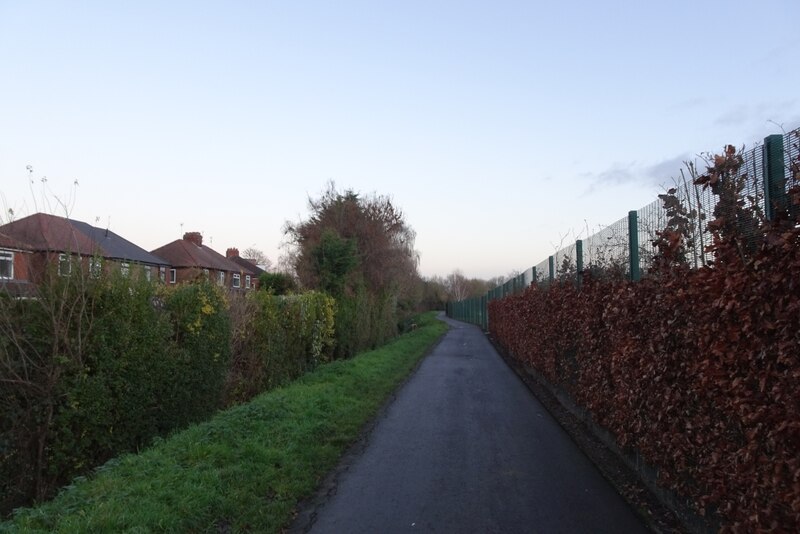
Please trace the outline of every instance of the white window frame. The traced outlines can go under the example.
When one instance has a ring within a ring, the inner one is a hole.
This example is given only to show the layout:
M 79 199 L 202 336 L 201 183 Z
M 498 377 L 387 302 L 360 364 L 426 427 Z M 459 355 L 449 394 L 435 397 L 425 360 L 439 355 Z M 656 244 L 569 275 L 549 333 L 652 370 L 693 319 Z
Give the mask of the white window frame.
M 241 275 L 238 273 L 234 273 L 233 276 L 232 283 L 232 287 L 235 288 L 240 288 L 241 286 Z
M 250 289 L 251 287 L 251 277 L 250 275 L 246 275 L 245 278 L 245 287 L 246 289 Z
M 72 272 L 72 266 L 71 255 L 64 253 L 59 253 L 58 262 L 58 272 L 59 276 L 69 276 Z M 65 273 L 63 267 L 66 265 L 67 268 Z
M 164 266 L 159 266 L 159 278 L 161 282 L 166 282 L 166 267 Z
M 7 261 L 10 266 L 9 272 L 9 276 L 7 276 L 0 274 L 0 279 L 14 279 L 14 251 L 0 250 L 0 262 L 3 263 Z
M 152 270 L 151 266 L 150 266 L 145 265 L 144 268 L 145 279 L 149 282 L 151 281 L 152 277 Z
M 130 274 L 130 263 L 128 262 L 121 262 L 120 265 L 120 272 L 123 277 L 127 278 Z
M 171 268 L 170 271 L 170 284 L 176 284 L 177 278 L 177 271 L 175 268 Z
M 95 278 L 99 278 L 102 273 L 102 258 L 96 256 L 89 258 L 89 273 L 90 277 Z
M 225 282 L 225 271 L 219 271 L 218 278 L 218 285 L 223 286 L 224 286 Z
M 210 278 L 209 269 L 205 268 L 203 270 L 203 275 L 208 279 Z

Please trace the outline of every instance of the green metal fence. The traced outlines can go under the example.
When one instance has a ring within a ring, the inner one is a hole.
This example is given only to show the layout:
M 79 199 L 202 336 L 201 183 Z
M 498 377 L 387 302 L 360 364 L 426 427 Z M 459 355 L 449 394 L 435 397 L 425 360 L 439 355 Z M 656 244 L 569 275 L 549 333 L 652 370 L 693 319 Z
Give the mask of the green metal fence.
M 488 331 L 488 301 L 500 298 L 523 291 L 533 283 L 547 285 L 556 281 L 572 280 L 579 285 L 586 271 L 599 270 L 616 273 L 635 281 L 646 275 L 652 266 L 656 251 L 654 241 L 667 224 L 668 218 L 663 199 L 660 198 L 637 210 L 630 211 L 627 216 L 582 239 L 560 249 L 537 264 L 489 291 L 486 295 L 447 304 L 447 316 L 478 325 Z M 784 135 L 770 135 L 760 144 L 742 154 L 743 162 L 737 176 L 747 207 L 753 207 L 766 218 L 772 218 L 774 206 L 786 206 L 788 201 L 787 188 L 792 181 L 800 181 L 800 128 Z M 706 229 L 707 223 L 715 218 L 715 210 L 722 209 L 711 190 L 694 184 L 694 179 L 707 171 L 704 164 L 697 168 L 684 169 L 674 183 L 674 194 L 684 208 L 688 228 L 687 261 L 695 268 L 707 265 L 712 258 L 708 250 L 711 238 Z

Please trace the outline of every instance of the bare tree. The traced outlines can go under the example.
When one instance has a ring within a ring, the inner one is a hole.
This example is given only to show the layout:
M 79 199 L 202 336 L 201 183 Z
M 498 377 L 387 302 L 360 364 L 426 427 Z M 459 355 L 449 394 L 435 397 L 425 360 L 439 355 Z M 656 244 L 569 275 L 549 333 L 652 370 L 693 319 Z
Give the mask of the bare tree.
M 468 281 L 461 270 L 456 269 L 446 277 L 446 284 L 449 300 L 454 301 L 460 301 L 466 299 L 468 295 Z
M 241 253 L 241 257 L 254 263 L 265 270 L 269 271 L 272 267 L 273 263 L 263 251 L 254 247 L 248 247 Z

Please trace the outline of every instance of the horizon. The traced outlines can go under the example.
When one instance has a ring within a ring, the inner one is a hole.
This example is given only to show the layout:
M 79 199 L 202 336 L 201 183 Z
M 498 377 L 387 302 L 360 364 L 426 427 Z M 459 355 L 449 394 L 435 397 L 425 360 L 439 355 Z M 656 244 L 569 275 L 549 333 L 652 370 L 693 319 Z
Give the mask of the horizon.
M 459 268 L 467 278 L 491 279 L 538 264 L 562 244 L 612 223 L 652 201 L 679 175 L 683 162 L 730 145 L 751 147 L 768 135 L 800 128 L 800 100 L 793 90 L 800 79 L 793 53 L 800 40 L 791 24 L 800 16 L 800 4 L 791 0 L 769 0 L 758 11 L 743 2 L 704 1 L 698 5 L 684 0 L 660 6 L 624 1 L 614 9 L 588 2 L 548 5 L 507 0 L 487 6 L 477 2 L 410 3 L 386 6 L 360 2 L 294 4 L 264 3 L 141 3 L 121 7 L 93 1 L 76 7 L 53 2 L 0 3 L 0 117 L 0 208 L 20 218 L 40 210 L 105 227 L 149 251 L 197 230 L 214 250 L 258 248 L 277 266 L 285 223 L 307 217 L 307 199 L 318 197 L 331 179 L 342 189 L 391 197 L 415 232 L 422 277 L 445 276 Z

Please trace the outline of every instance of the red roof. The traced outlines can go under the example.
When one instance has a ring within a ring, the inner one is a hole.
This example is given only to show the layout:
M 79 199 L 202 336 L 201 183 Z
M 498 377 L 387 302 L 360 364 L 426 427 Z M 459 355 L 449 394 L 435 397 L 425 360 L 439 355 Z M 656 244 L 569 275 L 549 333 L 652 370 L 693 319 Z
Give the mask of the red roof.
M 175 268 L 199 268 L 232 272 L 236 273 L 250 271 L 241 267 L 205 245 L 198 245 L 188 239 L 178 239 L 152 251 L 153 254 L 165 259 Z M 251 272 L 248 274 L 256 274 Z
M 96 253 L 98 248 L 94 242 L 71 225 L 68 219 L 46 214 L 38 213 L 9 223 L 0 227 L 0 231 L 18 242 L 26 244 L 28 249 L 36 251 L 58 251 L 90 256 Z
M 95 227 L 83 222 L 42 213 L 37 213 L 7 224 L 0 227 L 0 232 L 16 242 L 23 244 L 24 249 L 34 251 L 60 252 L 89 256 L 98 255 L 105 258 L 154 265 L 166 265 L 163 259 L 157 257 L 108 229 Z
M 24 243 L 0 231 L 0 248 L 9 249 L 15 250 L 26 251 L 30 250 L 30 247 Z

